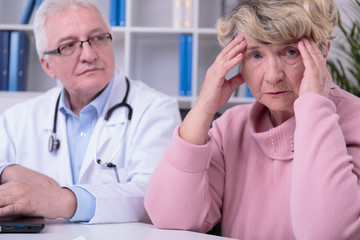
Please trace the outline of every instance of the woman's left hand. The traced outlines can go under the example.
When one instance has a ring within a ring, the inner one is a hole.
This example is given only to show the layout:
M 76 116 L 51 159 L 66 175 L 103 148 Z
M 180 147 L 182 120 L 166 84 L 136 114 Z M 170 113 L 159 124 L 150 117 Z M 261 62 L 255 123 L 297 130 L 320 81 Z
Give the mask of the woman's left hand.
M 308 92 L 312 92 L 328 97 L 332 80 L 331 76 L 327 68 L 326 63 L 326 57 L 320 50 L 314 40 L 305 38 L 304 38 L 298 42 L 298 48 L 301 54 L 305 68 L 302 81 L 300 87 L 299 92 L 299 96 L 300 96 Z

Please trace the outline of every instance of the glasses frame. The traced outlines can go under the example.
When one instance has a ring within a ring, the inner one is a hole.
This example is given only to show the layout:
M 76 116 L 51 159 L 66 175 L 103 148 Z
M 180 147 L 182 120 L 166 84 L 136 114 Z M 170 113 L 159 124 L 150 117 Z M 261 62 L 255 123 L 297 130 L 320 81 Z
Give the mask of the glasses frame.
M 64 46 L 69 44 L 73 44 L 75 45 L 79 43 L 81 44 L 79 46 L 81 50 L 82 48 L 83 43 L 88 42 L 89 46 L 91 46 L 92 48 L 91 40 L 98 37 L 103 36 L 108 37 L 106 38 L 110 39 L 110 43 L 112 40 L 112 35 L 109 33 L 103 33 L 101 34 L 97 34 L 99 35 L 92 36 L 85 40 L 81 40 L 68 42 L 63 44 L 59 45 L 56 49 L 44 52 L 44 55 L 51 55 L 58 54 L 64 56 L 69 56 L 73 54 L 74 53 L 72 53 L 68 55 L 64 55 L 62 54 L 60 49 Z

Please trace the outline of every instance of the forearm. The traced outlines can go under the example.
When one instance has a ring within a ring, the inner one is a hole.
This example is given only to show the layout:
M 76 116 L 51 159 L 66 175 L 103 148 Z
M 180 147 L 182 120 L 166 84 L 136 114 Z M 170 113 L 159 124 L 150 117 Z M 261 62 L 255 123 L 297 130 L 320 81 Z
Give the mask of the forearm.
M 358 179 L 353 170 L 354 166 L 352 163 L 354 157 L 360 157 L 350 155 L 346 146 L 343 133 L 339 125 L 335 107 L 331 102 L 320 96 L 315 94 L 311 94 L 298 99 L 295 105 L 295 113 L 297 125 L 294 139 L 295 147 L 295 155 L 293 163 L 293 170 L 291 188 L 291 211 L 293 222 L 293 226 L 296 237 L 300 239 L 339 239 L 348 238 L 354 234 L 360 233 L 354 229 L 359 229 L 358 221 L 359 223 L 360 204 Z
M 179 132 L 180 137 L 189 143 L 197 145 L 204 145 L 208 136 L 208 132 L 212 122 L 214 115 L 205 111 L 203 106 L 198 102 L 189 112 L 180 127 Z
M 210 158 L 210 143 L 204 146 L 197 146 L 197 151 L 190 151 L 184 146 L 178 146 L 174 147 L 173 144 L 179 144 L 178 140 L 176 143 L 172 140 L 166 150 L 163 158 L 154 172 L 148 186 L 145 202 L 145 206 L 154 224 L 160 228 L 181 229 L 207 232 L 211 226 L 205 220 L 212 205 L 211 194 L 207 173 L 204 171 L 208 166 Z M 183 149 L 181 153 L 175 149 Z M 182 140 L 182 144 L 189 144 Z M 211 219 L 209 222 L 216 221 Z M 217 211 L 215 207 L 213 211 Z
M 186 141 L 192 144 L 201 145 L 205 144 L 211 123 L 216 112 L 226 104 L 230 98 L 232 94 L 240 85 L 244 83 L 241 73 L 239 73 L 229 79 L 226 79 L 226 75 L 230 70 L 241 62 L 243 58 L 243 51 L 245 51 L 247 45 L 243 35 L 241 33 L 235 38 L 220 52 L 212 66 L 208 69 L 198 98 L 194 106 L 187 116 L 184 120 L 180 128 L 180 136 Z

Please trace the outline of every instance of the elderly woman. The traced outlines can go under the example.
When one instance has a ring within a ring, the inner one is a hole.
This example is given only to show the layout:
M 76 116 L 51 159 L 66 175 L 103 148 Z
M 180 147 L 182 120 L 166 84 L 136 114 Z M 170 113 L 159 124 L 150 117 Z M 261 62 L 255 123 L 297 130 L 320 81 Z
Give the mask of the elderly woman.
M 225 46 L 207 72 L 198 100 L 183 122 L 175 131 L 172 139 L 150 181 L 145 200 L 145 206 L 154 224 L 158 227 L 207 232 L 218 222 L 222 222 L 222 232 L 224 236 L 242 239 L 360 239 L 360 100 L 333 84 L 326 65 L 333 29 L 337 21 L 337 10 L 333 0 L 242 0 L 229 15 L 219 20 L 217 25 L 220 43 Z M 257 102 L 250 105 L 240 105 L 228 110 L 210 126 L 214 115 L 228 100 L 235 89 L 245 81 Z M 226 74 L 240 62 L 242 66 L 241 72 L 230 79 L 225 79 Z

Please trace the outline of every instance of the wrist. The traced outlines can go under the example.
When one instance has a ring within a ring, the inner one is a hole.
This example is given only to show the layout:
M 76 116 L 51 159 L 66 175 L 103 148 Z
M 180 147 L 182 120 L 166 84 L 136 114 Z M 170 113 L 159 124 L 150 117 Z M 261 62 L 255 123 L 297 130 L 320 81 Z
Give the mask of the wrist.
M 63 206 L 59 215 L 61 218 L 68 219 L 74 216 L 75 213 L 77 208 L 77 200 L 76 196 L 70 189 L 66 188 L 59 188 L 61 192 L 62 193 L 58 196 L 61 196 L 62 203 L 61 206 Z
M 194 106 L 185 118 L 183 122 L 180 127 L 179 132 L 180 137 L 186 141 L 192 144 L 198 145 L 202 145 L 206 143 L 206 140 L 208 136 L 208 132 L 212 122 L 214 115 L 205 112 L 198 108 L 199 107 Z
M 12 168 L 17 165 L 10 163 L 5 165 L 1 167 L 0 168 L 0 184 L 3 184 L 10 181 L 11 179 L 8 177 L 12 175 L 11 172 Z

